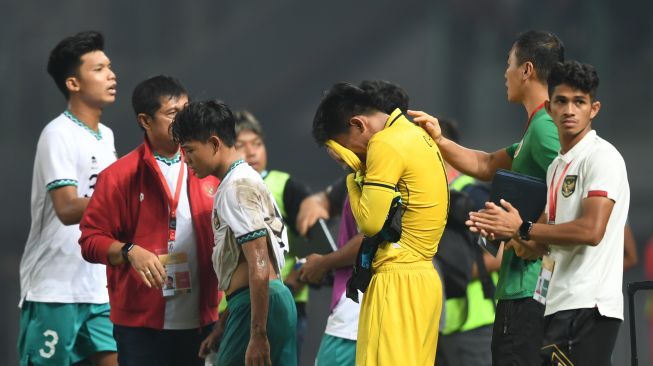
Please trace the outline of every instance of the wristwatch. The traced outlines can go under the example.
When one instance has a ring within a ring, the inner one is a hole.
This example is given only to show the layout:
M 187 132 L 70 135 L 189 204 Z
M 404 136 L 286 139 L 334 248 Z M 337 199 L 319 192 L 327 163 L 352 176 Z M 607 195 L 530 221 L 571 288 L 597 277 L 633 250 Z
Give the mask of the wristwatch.
M 530 232 L 534 223 L 531 221 L 522 221 L 524 222 L 520 225 L 519 232 L 519 237 L 523 240 L 530 240 Z
M 129 251 L 136 245 L 132 242 L 127 242 L 122 246 L 121 251 L 122 256 L 125 262 L 129 262 L 128 255 Z

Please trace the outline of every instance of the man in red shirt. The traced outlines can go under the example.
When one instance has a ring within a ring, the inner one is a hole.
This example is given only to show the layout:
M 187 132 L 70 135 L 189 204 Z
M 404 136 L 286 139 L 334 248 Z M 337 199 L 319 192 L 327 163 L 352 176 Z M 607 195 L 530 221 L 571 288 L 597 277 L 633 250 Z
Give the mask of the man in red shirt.
M 198 179 L 185 163 L 178 145 L 173 142 L 168 130 L 178 111 L 184 108 L 188 101 L 187 91 L 176 79 L 165 76 L 155 76 L 140 83 L 133 92 L 132 103 L 139 125 L 145 132 L 145 142 L 99 174 L 95 193 L 80 224 L 82 255 L 89 262 L 106 264 L 111 311 L 120 365 L 204 365 L 197 353 L 201 343 L 218 317 L 218 284 L 212 268 L 211 256 L 213 245 L 211 222 L 213 196 L 217 190 L 218 180 L 214 178 Z M 173 286 L 163 286 L 170 276 Z

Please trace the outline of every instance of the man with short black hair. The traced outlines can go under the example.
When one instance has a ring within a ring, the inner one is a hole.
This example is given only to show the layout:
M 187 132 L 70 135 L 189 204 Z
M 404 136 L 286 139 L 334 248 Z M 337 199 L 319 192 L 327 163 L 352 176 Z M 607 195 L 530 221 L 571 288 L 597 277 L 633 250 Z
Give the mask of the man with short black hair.
M 217 285 L 210 258 L 213 247 L 211 216 L 212 200 L 219 182 L 214 178 L 198 179 L 184 162 L 179 145 L 174 142 L 169 132 L 170 124 L 188 102 L 188 93 L 178 79 L 158 74 L 137 84 L 132 95 L 132 104 L 138 125 L 145 133 L 144 143 L 106 169 L 98 178 L 96 192 L 92 199 L 81 223 L 82 235 L 80 241 L 83 257 L 90 262 L 106 264 L 114 332 L 118 347 L 118 358 L 121 366 L 138 365 L 203 365 L 203 360 L 197 354 L 202 341 L 209 333 L 218 316 L 217 308 L 219 299 Z
M 621 155 L 613 145 L 599 137 L 592 128 L 593 119 L 598 115 L 601 105 L 595 97 L 600 80 L 594 66 L 569 60 L 554 67 L 548 80 L 549 100 L 545 106 L 558 128 L 561 147 L 560 152 L 547 170 L 547 204 L 544 213 L 536 223 L 521 220 L 517 210 L 508 202 L 502 200 L 501 207 L 489 202 L 485 210 L 471 214 L 468 224 L 475 230 L 491 237 L 510 237 L 517 254 L 527 259 L 535 259 L 545 255 L 541 278 L 545 285 L 537 285 L 536 294 L 546 300 L 544 341 L 541 351 L 543 364 L 610 365 L 612 352 L 623 316 L 622 279 L 623 275 L 624 231 L 630 199 L 630 193 L 625 163 Z
M 329 153 L 335 160 L 356 170 L 346 178 L 352 212 L 362 233 L 366 235 L 359 253 L 360 260 L 356 267 L 363 276 L 355 275 L 349 283 L 348 292 L 367 288 L 362 301 L 356 349 L 356 363 L 362 365 L 392 364 L 429 365 L 434 364 L 442 299 L 442 285 L 431 261 L 436 252 L 446 221 L 448 198 L 446 173 L 437 146 L 425 132 L 406 119 L 400 109 L 396 109 L 389 115 L 379 107 L 371 96 L 359 87 L 346 83 L 339 83 L 332 86 L 318 106 L 313 123 L 313 137 L 319 145 L 327 145 Z M 385 222 L 388 217 L 392 218 L 391 223 Z
M 268 153 L 262 126 L 253 114 L 246 110 L 234 111 L 236 135 L 236 149 L 241 152 L 246 162 L 260 174 L 275 200 L 282 216 L 288 227 L 289 250 L 285 255 L 285 264 L 281 271 L 282 279 L 289 288 L 293 294 L 297 308 L 297 349 L 298 359 L 301 359 L 301 351 L 306 332 L 307 320 L 307 306 L 309 295 L 309 290 L 307 284 L 299 280 L 297 268 L 296 253 L 299 238 L 296 226 L 298 213 L 302 202 L 309 196 L 309 188 L 286 172 L 272 169 L 268 169 Z M 312 210 L 320 210 L 321 206 L 310 200 L 309 202 L 314 203 Z M 326 209 L 321 214 L 326 215 Z
M 497 169 L 505 169 L 544 179 L 549 165 L 556 155 L 560 145 L 555 124 L 544 108 L 545 103 L 548 99 L 547 80 L 553 66 L 564 59 L 564 46 L 558 37 L 549 32 L 531 30 L 519 35 L 509 51 L 505 73 L 508 101 L 523 105 L 528 117 L 520 142 L 491 153 L 466 148 L 442 136 L 437 119 L 420 112 L 411 111 L 407 113 L 414 117 L 414 121 L 426 128 L 439 147 L 445 160 L 455 168 L 465 174 L 484 181 L 491 181 Z M 495 296 L 498 300 L 492 338 L 492 357 L 494 365 L 529 365 L 537 363 L 543 325 L 544 306 L 532 298 L 540 267 L 540 261 L 526 261 L 516 255 L 514 250 L 504 249 Z
M 338 250 L 328 254 L 322 255 L 315 253 L 306 256 L 306 261 L 300 269 L 300 278 L 310 283 L 320 283 L 329 271 L 334 270 L 334 278 L 329 317 L 316 359 L 316 366 L 347 365 L 355 365 L 357 335 L 360 304 L 353 301 L 346 296 L 346 288 L 347 280 L 352 276 L 352 266 L 355 262 L 363 237 L 359 232 L 351 210 L 345 182 L 346 175 L 334 183 L 323 192 L 317 193 L 305 199 L 305 201 L 315 200 L 323 203 L 323 207 L 326 212 L 331 208 L 341 208 L 341 212 L 337 242 Z M 405 112 L 408 108 L 409 98 L 405 90 L 396 84 L 381 80 L 366 80 L 359 83 L 360 88 L 368 94 L 379 109 L 390 114 L 397 108 Z M 308 206 L 303 203 L 300 212 Z
M 31 227 L 20 266 L 21 294 L 20 302 L 21 312 L 18 348 L 21 365 L 69 365 L 86 359 L 96 365 L 116 365 L 116 344 L 112 335 L 113 327 L 109 319 L 109 300 L 104 266 L 86 263 L 82 258 L 76 243 L 80 233 L 78 225 L 94 191 L 98 174 L 116 160 L 113 131 L 100 122 L 103 110 L 116 100 L 116 77 L 111 67 L 111 62 L 104 52 L 104 38 L 100 32 L 86 31 L 63 39 L 50 53 L 47 70 L 67 101 L 66 110 L 45 126 L 39 138 L 34 165 L 31 200 Z
M 217 365 L 296 365 L 296 326 L 297 314 L 292 295 L 280 279 L 280 271 L 284 263 L 284 254 L 288 249 L 286 228 L 274 199 L 258 172 L 243 161 L 242 156 L 236 149 L 235 121 L 232 112 L 225 103 L 214 101 L 191 102 L 176 118 L 171 130 L 175 140 L 180 143 L 185 153 L 184 158 L 198 177 L 214 176 L 221 179 L 221 184 L 215 196 L 212 220 L 215 242 L 212 259 L 221 289 L 227 294 L 228 306 L 223 319 L 203 343 L 199 353 L 204 354 L 219 345 Z

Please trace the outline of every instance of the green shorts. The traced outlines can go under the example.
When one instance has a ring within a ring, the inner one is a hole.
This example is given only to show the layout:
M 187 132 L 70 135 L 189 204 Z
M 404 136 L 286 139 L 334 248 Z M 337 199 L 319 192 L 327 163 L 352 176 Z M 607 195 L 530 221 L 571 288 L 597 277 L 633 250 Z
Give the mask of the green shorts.
M 25 301 L 22 306 L 18 342 L 18 349 L 20 360 L 20 365 L 68 365 L 83 360 L 96 353 L 107 351 L 115 352 L 117 348 L 113 335 L 113 325 L 109 318 L 110 309 L 109 304 L 63 303 L 46 303 Z
M 274 280 L 269 282 L 269 302 L 268 311 L 267 334 L 270 347 L 272 364 L 287 366 L 297 365 L 296 334 L 296 328 L 297 314 L 293 296 L 281 280 Z M 245 354 L 250 340 L 251 310 L 250 294 L 249 287 L 232 293 L 228 301 L 229 312 L 223 336 L 221 340 L 217 357 L 219 366 L 245 365 Z
M 354 366 L 356 361 L 356 341 L 324 334 L 320 345 L 316 359 L 315 366 Z

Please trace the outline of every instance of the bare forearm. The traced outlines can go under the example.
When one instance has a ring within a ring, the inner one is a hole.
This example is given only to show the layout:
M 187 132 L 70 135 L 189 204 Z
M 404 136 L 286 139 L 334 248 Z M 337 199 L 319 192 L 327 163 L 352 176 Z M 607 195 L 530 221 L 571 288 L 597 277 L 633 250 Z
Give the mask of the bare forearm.
M 108 257 L 108 261 L 110 265 L 119 265 L 123 263 L 124 259 L 122 255 L 122 248 L 125 243 L 119 242 L 120 241 L 115 241 L 110 245 L 107 257 Z
M 57 216 L 64 225 L 72 225 L 77 224 L 81 221 L 84 212 L 88 206 L 89 198 L 81 197 L 71 199 L 66 202 L 55 207 L 55 211 Z
M 505 151 L 500 150 L 494 153 L 489 153 L 478 150 L 469 149 L 443 137 L 438 142 L 438 146 L 445 160 L 452 166 L 463 173 L 484 181 L 488 181 L 492 179 L 497 169 L 510 169 L 511 165 L 511 160 Z
M 637 248 L 632 230 L 629 224 L 627 223 L 624 230 L 624 264 L 623 262 L 624 271 L 629 270 L 637 264 L 638 260 Z
M 357 254 L 359 250 L 363 238 L 363 234 L 358 234 L 353 237 L 342 247 L 336 251 L 324 256 L 325 263 L 329 270 L 353 265 L 355 263 Z
M 600 230 L 595 227 L 595 223 L 589 222 L 586 220 L 577 220 L 566 223 L 553 225 L 540 223 L 534 224 L 530 232 L 530 238 L 535 241 L 541 243 L 563 246 L 568 246 L 583 245 L 596 246 L 602 239 L 604 234 L 604 230 Z
M 269 267 L 266 262 L 265 266 L 253 263 L 249 265 L 249 280 L 251 307 L 251 335 L 266 335 L 267 327 L 268 301 L 269 285 Z
M 268 300 L 270 273 L 272 265 L 271 261 L 267 248 L 267 238 L 263 236 L 243 244 L 241 248 L 247 264 L 248 276 L 248 281 L 250 290 L 251 312 L 251 337 L 260 336 L 266 337 L 268 306 Z

